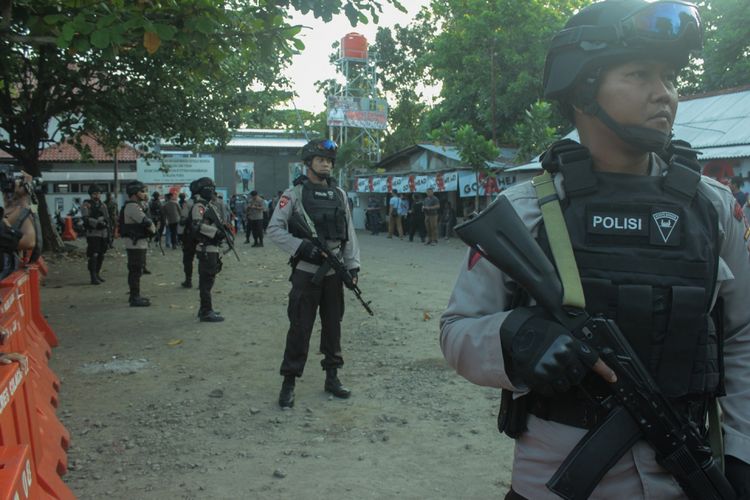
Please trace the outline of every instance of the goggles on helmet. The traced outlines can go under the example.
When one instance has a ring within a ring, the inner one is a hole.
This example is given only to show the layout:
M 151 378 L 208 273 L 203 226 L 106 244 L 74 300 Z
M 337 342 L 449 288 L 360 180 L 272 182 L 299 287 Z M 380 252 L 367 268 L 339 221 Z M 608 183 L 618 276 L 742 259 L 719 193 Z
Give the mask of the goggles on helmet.
M 334 141 L 330 139 L 325 139 L 324 141 L 320 142 L 316 145 L 317 149 L 324 151 L 329 151 L 336 152 L 338 148 L 338 146 L 335 141 Z
M 628 15 L 615 24 L 607 26 L 577 26 L 563 30 L 552 41 L 552 50 L 572 45 L 580 45 L 583 50 L 594 50 L 606 47 L 609 43 L 625 46 L 637 46 L 659 44 L 676 44 L 683 45 L 690 50 L 699 50 L 702 46 L 701 20 L 697 7 L 690 3 L 673 0 L 652 3 Z

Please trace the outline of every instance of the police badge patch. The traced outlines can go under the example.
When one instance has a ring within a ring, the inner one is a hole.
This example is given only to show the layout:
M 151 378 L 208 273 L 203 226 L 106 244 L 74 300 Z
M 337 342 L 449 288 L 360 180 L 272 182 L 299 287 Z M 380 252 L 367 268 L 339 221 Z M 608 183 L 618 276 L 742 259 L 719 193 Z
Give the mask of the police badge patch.
M 653 245 L 666 246 L 679 246 L 681 241 L 681 210 L 668 210 L 660 209 L 655 207 L 652 211 L 651 215 L 650 234 L 650 242 Z

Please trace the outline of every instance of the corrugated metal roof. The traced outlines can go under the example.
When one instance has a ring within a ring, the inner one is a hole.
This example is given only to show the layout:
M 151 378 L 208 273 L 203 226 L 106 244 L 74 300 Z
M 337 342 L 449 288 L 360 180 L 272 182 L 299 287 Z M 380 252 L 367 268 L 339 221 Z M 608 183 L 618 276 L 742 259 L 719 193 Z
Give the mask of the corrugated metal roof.
M 421 143 L 417 145 L 422 148 L 440 155 L 455 161 L 461 162 L 460 156 L 458 152 L 458 149 L 452 146 L 447 146 L 437 145 L 425 143 Z
M 733 145 L 750 144 L 750 89 L 736 92 L 690 99 L 679 103 L 677 114 L 674 127 L 675 137 L 690 142 L 692 146 L 698 149 Z
M 739 145 L 705 148 L 700 148 L 701 154 L 698 158 L 700 161 L 716 159 L 748 158 L 750 158 L 750 144 L 746 144 L 744 145 Z

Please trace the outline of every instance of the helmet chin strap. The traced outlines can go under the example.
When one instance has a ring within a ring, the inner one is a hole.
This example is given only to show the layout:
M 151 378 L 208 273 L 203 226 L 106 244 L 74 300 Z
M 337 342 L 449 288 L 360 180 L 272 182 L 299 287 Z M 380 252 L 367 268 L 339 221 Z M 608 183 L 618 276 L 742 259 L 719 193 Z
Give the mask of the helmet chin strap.
M 595 116 L 609 128 L 623 141 L 639 151 L 660 153 L 665 149 L 673 134 L 668 134 L 658 130 L 647 127 L 628 125 L 622 125 L 616 122 L 612 117 L 607 114 L 596 101 L 587 106 L 585 111 L 589 114 Z
M 319 173 L 311 166 L 310 165 L 310 170 L 320 179 L 324 181 L 328 181 L 330 178 L 330 173 Z

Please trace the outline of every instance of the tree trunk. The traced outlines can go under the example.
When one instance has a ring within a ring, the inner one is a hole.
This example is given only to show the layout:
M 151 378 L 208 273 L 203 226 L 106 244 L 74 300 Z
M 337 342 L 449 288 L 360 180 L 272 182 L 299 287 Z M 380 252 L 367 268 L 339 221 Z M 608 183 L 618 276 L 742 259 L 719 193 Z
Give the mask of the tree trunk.
M 57 232 L 50 216 L 45 194 L 43 193 L 38 196 L 37 214 L 42 231 L 43 244 L 42 251 L 49 251 L 60 252 L 64 250 L 63 242 L 60 236 Z M 36 156 L 31 158 L 27 157 L 20 159 L 23 170 L 30 175 L 36 177 L 41 177 L 41 170 L 39 166 L 39 151 L 36 149 Z
M 43 244 L 43 251 L 48 251 L 61 252 L 65 249 L 61 238 L 54 226 L 50 217 L 45 195 L 41 194 L 38 199 L 38 216 L 42 230 Z

